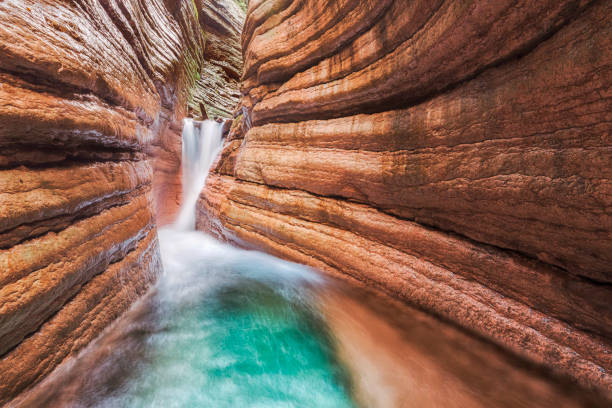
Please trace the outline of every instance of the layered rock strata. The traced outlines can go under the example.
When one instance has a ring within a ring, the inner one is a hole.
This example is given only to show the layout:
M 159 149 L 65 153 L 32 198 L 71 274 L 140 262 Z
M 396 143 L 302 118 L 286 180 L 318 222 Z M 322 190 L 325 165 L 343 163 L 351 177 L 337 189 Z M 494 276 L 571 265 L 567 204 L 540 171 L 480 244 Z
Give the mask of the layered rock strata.
M 155 222 L 170 218 L 180 196 L 180 131 L 192 90 L 206 63 L 206 37 L 200 20 L 205 2 L 163 0 L 82 0 L 66 2 L 47 0 L 0 0 L 0 373 L 0 406 L 47 375 L 65 359 L 76 354 L 133 303 L 154 282 L 161 269 Z
M 200 102 L 206 107 L 208 115 L 212 120 L 215 116 L 227 118 L 231 117 L 232 112 L 239 100 L 240 96 L 239 88 L 243 65 L 241 50 L 241 35 L 245 17 L 245 13 L 235 0 L 219 0 L 211 1 L 199 0 L 200 7 L 199 20 L 205 32 L 206 39 L 205 64 L 197 82 L 193 89 L 189 104 L 192 111 L 200 112 Z
M 612 4 L 602 1 L 422 1 L 406 2 L 380 1 L 259 0 L 250 2 L 242 40 L 245 59 L 241 105 L 223 151 L 199 201 L 198 227 L 243 246 L 257 248 L 342 276 L 350 276 L 455 323 L 518 354 L 588 386 L 612 390 L 612 147 L 610 136 L 612 113 Z

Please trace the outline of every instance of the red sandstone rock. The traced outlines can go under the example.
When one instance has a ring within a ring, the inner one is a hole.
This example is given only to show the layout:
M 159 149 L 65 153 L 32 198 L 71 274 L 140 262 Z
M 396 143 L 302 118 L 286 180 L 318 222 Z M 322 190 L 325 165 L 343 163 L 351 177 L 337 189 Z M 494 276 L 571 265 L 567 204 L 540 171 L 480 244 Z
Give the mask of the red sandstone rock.
M 0 369 L 3 374 L 3 380 L 0 384 L 0 393 L 3 397 L 16 395 L 43 378 L 67 358 L 76 354 L 95 338 L 139 297 L 143 295 L 157 277 L 157 273 L 161 268 L 158 253 L 157 237 L 154 231 L 150 231 L 139 243 L 137 247 L 122 260 L 109 266 L 104 272 L 96 276 L 83 286 L 76 295 L 71 299 L 51 318 L 44 323 L 35 333 L 24 340 L 0 360 Z
M 612 389 L 612 303 L 612 212 L 610 123 L 612 119 L 611 5 L 607 2 L 574 1 L 468 2 L 340 2 L 331 8 L 316 0 L 290 1 L 251 1 L 244 32 L 245 71 L 242 103 L 255 127 L 234 126 L 199 203 L 198 227 L 242 246 L 256 248 L 339 275 L 348 275 L 460 325 L 516 353 L 590 386 Z
M 0 373 L 0 406 L 44 377 L 67 358 L 75 355 L 147 290 L 161 270 L 155 222 L 171 222 L 180 198 L 181 127 L 196 82 L 205 83 L 205 64 L 221 64 L 237 82 L 241 68 L 238 41 L 242 15 L 222 17 L 233 10 L 234 2 L 158 0 L 86 0 L 69 2 L 8 0 L 0 2 Z M 220 23 L 210 32 L 215 41 L 207 43 L 206 16 L 214 13 Z M 236 98 L 236 82 L 220 92 L 222 96 L 215 104 Z M 224 34 L 234 40 L 222 46 Z M 209 50 L 215 50 L 214 56 L 204 57 Z

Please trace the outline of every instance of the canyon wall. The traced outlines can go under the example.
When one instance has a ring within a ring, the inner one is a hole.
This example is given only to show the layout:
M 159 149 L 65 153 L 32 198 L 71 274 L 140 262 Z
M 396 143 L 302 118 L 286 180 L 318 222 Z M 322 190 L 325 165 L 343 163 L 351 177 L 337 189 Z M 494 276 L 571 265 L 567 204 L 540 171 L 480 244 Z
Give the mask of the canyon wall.
M 198 228 L 245 247 L 256 248 L 376 287 L 485 338 L 521 356 L 590 387 L 612 390 L 612 143 L 612 2 L 587 0 L 499 1 L 459 1 L 251 0 L 243 33 L 244 70 L 241 101 L 229 136 L 198 203 Z
M 155 222 L 170 218 L 180 196 L 180 132 L 189 101 L 197 100 L 196 83 L 205 80 L 204 66 L 217 60 L 236 70 L 240 64 L 238 39 L 222 48 L 223 22 L 214 27 L 215 45 L 206 43 L 205 15 L 228 10 L 226 2 L 159 0 L 143 2 L 136 0 L 8 0 L 0 1 L 0 374 L 0 405 L 42 379 L 63 361 L 77 353 L 133 303 L 154 282 L 161 269 Z

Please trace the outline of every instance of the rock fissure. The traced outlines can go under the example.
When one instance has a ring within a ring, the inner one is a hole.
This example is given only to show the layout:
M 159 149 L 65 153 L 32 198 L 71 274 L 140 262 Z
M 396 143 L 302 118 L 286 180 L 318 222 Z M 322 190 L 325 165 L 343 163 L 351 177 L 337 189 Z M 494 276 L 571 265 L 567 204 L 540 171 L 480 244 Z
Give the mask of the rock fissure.
M 150 183 L 129 192 L 114 194 L 99 199 L 99 200 L 84 207 L 76 209 L 73 213 L 55 215 L 49 218 L 41 219 L 34 222 L 24 223 L 12 228 L 12 229 L 0 231 L 0 250 L 7 249 L 41 237 L 49 233 L 58 233 L 65 229 L 70 225 L 86 219 L 100 214 L 105 211 L 125 205 L 132 200 L 145 193 L 145 190 L 150 190 Z

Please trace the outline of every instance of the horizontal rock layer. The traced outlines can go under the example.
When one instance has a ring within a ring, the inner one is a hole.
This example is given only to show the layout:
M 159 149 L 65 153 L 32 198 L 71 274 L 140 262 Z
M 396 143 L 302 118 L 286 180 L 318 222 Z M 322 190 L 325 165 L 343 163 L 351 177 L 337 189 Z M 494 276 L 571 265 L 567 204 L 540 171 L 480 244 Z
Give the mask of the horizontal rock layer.
M 204 6 L 225 13 L 211 2 L 167 0 L 83 0 L 64 2 L 45 0 L 0 0 L 0 193 L 0 406 L 37 382 L 69 357 L 75 355 L 148 289 L 161 271 L 155 219 L 169 220 L 178 205 L 180 190 L 180 131 L 192 90 L 204 71 L 207 49 L 203 12 Z M 217 42 L 226 34 L 216 26 Z M 231 29 L 236 30 L 237 24 L 229 17 Z M 223 56 L 223 49 L 210 59 Z
M 245 115 L 238 117 L 199 202 L 198 227 L 244 246 L 257 248 L 337 274 L 348 274 L 488 338 L 512 351 L 590 386 L 612 389 L 612 303 L 612 187 L 610 134 L 612 119 L 611 4 L 602 1 L 394 2 L 302 0 L 294 1 L 250 1 L 243 39 L 245 58 L 242 105 Z

